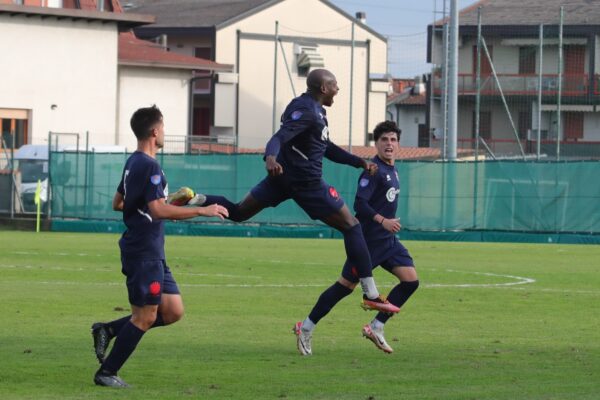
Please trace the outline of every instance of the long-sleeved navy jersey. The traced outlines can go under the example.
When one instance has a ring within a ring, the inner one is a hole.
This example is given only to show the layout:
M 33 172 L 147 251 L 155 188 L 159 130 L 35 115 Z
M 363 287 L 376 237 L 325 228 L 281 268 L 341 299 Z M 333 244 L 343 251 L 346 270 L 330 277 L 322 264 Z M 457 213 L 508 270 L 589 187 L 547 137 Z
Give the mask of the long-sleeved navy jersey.
M 266 146 L 265 157 L 271 155 L 277 156 L 277 161 L 283 166 L 284 176 L 290 183 L 301 182 L 319 182 L 322 177 L 322 160 L 324 156 L 337 163 L 350 165 L 358 168 L 363 165 L 362 159 L 349 153 L 332 143 L 329 139 L 329 130 L 325 109 L 309 93 L 305 93 L 290 102 L 281 117 L 281 127 L 269 141 Z
M 379 222 L 373 221 L 373 216 L 379 214 L 388 219 L 396 218 L 396 214 L 398 202 L 399 186 L 399 179 L 395 167 L 384 162 L 377 156 L 371 160 L 378 165 L 378 170 L 376 174 L 372 176 L 365 172 L 360 176 L 354 206 L 356 212 L 356 216 L 361 223 L 364 235 L 367 242 L 377 242 L 383 240 L 392 238 L 395 240 L 394 234 L 386 230 Z

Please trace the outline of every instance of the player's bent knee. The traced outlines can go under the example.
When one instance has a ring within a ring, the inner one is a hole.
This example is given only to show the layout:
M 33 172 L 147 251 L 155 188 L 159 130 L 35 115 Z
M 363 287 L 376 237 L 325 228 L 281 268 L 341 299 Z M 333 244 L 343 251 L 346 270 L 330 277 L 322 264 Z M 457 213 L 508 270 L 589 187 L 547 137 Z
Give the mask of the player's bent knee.
M 166 325 L 172 324 L 182 319 L 184 315 L 184 311 L 183 307 L 181 308 L 176 310 L 172 310 L 167 313 L 165 313 L 162 315 L 165 326 Z
M 155 313 L 148 313 L 141 315 L 136 315 L 132 316 L 131 321 L 135 326 L 144 331 L 146 331 L 150 329 L 153 325 L 156 320 L 157 314 Z

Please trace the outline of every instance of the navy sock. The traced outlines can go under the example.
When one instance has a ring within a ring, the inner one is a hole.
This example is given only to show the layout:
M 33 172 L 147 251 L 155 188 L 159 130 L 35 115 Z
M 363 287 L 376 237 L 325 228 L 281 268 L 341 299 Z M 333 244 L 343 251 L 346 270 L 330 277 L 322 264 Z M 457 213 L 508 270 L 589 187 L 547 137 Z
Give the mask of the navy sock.
M 356 269 L 359 278 L 372 277 L 372 269 L 370 255 L 361 229 L 361 225 L 357 224 L 348 230 L 342 232 L 344 237 L 344 243 L 348 260 Z
M 145 332 L 133 325 L 129 320 L 121 329 L 115 341 L 115 343 L 110 353 L 102 365 L 101 369 L 112 374 L 116 374 L 133 352 L 143 336 Z
M 238 209 L 238 204 L 233 203 L 229 200 L 223 196 L 211 195 L 206 195 L 206 201 L 201 206 L 206 206 L 214 204 L 218 204 L 224 207 L 228 210 L 229 215 L 228 219 L 235 222 L 241 222 L 245 220 L 239 215 Z
M 417 289 L 419 285 L 419 280 L 414 280 L 416 281 L 402 282 L 394 287 L 390 292 L 387 298 L 389 302 L 400 308 L 410 297 Z M 386 323 L 388 319 L 393 315 L 384 313 L 377 313 L 376 319 L 383 323 Z
M 106 324 L 109 330 L 110 334 L 114 337 L 118 335 L 120 331 L 126 323 L 130 321 L 132 315 L 128 315 L 128 316 L 112 321 Z M 164 326 L 164 322 L 162 317 L 160 313 L 158 313 L 156 319 L 154 323 L 150 329 L 157 327 Z
M 328 314 L 331 309 L 342 299 L 352 293 L 352 290 L 343 285 L 338 282 L 336 282 L 323 292 L 309 315 L 309 319 L 315 324 L 317 324 L 321 318 Z
M 124 317 L 110 322 L 106 324 L 106 326 L 109 330 L 110 333 L 113 337 L 118 335 L 118 334 L 125 324 L 131 319 L 131 315 L 129 315 Z

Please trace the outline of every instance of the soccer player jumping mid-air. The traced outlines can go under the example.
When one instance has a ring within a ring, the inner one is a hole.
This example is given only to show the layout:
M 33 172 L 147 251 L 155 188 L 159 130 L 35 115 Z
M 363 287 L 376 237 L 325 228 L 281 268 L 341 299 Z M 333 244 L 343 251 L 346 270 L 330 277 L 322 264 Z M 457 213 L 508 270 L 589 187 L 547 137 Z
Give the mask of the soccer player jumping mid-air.
M 376 174 L 377 164 L 362 159 L 342 149 L 330 141 L 327 117 L 325 107 L 330 107 L 339 90 L 335 76 L 329 70 L 317 69 L 310 72 L 307 78 L 307 89 L 305 93 L 291 101 L 282 115 L 280 128 L 267 143 L 265 153 L 266 169 L 269 175 L 255 185 L 242 201 L 236 204 L 222 196 L 206 195 L 204 202 L 196 203 L 202 205 L 218 203 L 226 207 L 229 213 L 229 219 L 236 222 L 245 221 L 267 207 L 275 207 L 286 200 L 293 199 L 311 218 L 320 220 L 342 233 L 348 262 L 355 268 L 363 293 L 363 305 L 370 309 L 391 313 L 399 311 L 397 307 L 390 303 L 379 294 L 372 275 L 370 257 L 359 221 L 353 216 L 336 190 L 322 179 L 322 162 L 324 157 L 334 162 L 364 169 L 369 175 Z

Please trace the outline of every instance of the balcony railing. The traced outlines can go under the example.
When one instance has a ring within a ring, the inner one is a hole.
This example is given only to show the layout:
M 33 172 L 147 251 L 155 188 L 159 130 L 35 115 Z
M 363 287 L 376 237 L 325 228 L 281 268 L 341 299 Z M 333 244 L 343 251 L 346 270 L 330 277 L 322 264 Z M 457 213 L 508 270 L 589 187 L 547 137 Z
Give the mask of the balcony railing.
M 493 75 L 481 75 L 481 95 L 500 95 L 500 88 L 505 95 L 537 95 L 539 88 L 539 76 L 534 74 L 529 75 L 517 74 L 498 74 L 497 76 L 500 87 L 497 82 Z M 586 74 L 564 74 L 562 80 L 562 96 L 587 96 L 589 92 L 590 77 Z M 476 74 L 459 74 L 458 81 L 458 91 L 459 95 L 474 95 L 477 93 Z M 556 74 L 544 74 L 542 77 L 542 95 L 556 95 L 558 92 L 558 82 L 559 76 Z M 441 95 L 444 85 L 444 81 L 440 75 L 434 75 L 433 84 L 433 88 L 436 95 Z M 600 95 L 600 86 L 598 82 L 599 75 L 596 75 L 594 86 L 594 93 Z

